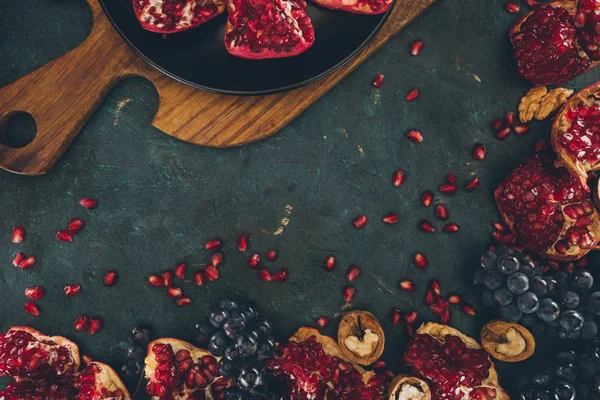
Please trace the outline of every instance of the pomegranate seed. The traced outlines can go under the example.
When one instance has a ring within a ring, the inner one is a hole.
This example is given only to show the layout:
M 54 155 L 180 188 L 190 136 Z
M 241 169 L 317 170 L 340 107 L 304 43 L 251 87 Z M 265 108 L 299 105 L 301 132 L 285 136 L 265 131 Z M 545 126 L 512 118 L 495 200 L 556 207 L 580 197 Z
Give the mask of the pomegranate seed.
M 162 287 L 164 286 L 162 278 L 156 275 L 150 275 L 148 278 L 148 282 L 151 286 L 156 287 Z
M 408 324 L 413 324 L 416 322 L 418 315 L 416 311 L 410 311 L 405 314 L 405 322 Z
M 415 143 L 422 143 L 424 139 L 422 134 L 421 131 L 415 129 L 411 129 L 406 133 L 406 137 L 410 140 Z
M 464 303 L 461 308 L 464 313 L 470 316 L 475 316 L 476 313 L 475 312 L 474 308 L 470 305 L 466 303 Z
M 348 303 L 350 303 L 355 295 L 356 291 L 355 287 L 349 286 L 345 288 L 343 292 L 345 302 Z
M 25 255 L 21 252 L 15 256 L 15 257 L 12 262 L 13 266 L 18 267 L 19 267 L 25 258 Z
M 445 312 L 445 310 L 441 307 L 435 304 L 430 304 L 432 305 L 429 305 L 430 310 L 435 314 L 441 317 Z
M 208 250 L 212 250 L 219 249 L 222 245 L 222 240 L 219 238 L 213 238 L 205 243 L 205 249 Z
M 472 157 L 478 160 L 482 160 L 486 158 L 486 153 L 487 149 L 484 145 L 480 143 L 477 143 L 473 145 L 472 150 Z
M 33 302 L 27 302 L 26 304 L 25 302 L 24 308 L 25 312 L 36 317 L 40 315 L 40 311 L 36 304 Z
M 103 325 L 103 322 L 101 318 L 97 317 L 96 318 L 92 318 L 90 319 L 90 323 L 88 331 L 90 335 L 96 335 L 101 329 Z
M 412 101 L 416 99 L 420 96 L 420 92 L 418 89 L 414 88 L 407 92 L 405 99 L 408 101 Z
M 266 269 L 262 269 L 258 271 L 258 277 L 265 282 L 271 282 L 273 278 L 269 271 Z
M 525 0 L 525 4 L 530 8 L 534 8 L 540 5 L 541 4 L 540 0 Z
M 220 275 L 220 274 L 219 270 L 215 267 L 211 265 L 210 265 L 205 269 L 204 274 L 209 281 L 215 281 L 219 279 Z
M 275 261 L 277 258 L 277 252 L 275 250 L 271 250 L 267 252 L 266 257 L 267 259 L 271 261 Z
M 244 252 L 247 250 L 248 246 L 248 237 L 246 234 L 242 234 L 238 237 L 237 246 L 238 244 L 238 249 L 240 252 Z
M 407 324 L 409 323 L 405 324 L 405 327 L 408 335 L 411 336 L 414 334 L 414 325 L 412 324 Z
M 445 225 L 444 224 L 443 230 L 444 232 L 449 233 L 455 233 L 459 231 L 459 225 L 456 223 L 449 223 Z
M 468 181 L 465 187 L 466 191 L 471 192 L 475 190 L 478 186 L 480 182 L 480 179 L 477 177 Z
M 441 296 L 441 286 L 438 280 L 434 279 L 430 282 L 429 287 L 433 292 L 436 296 Z
M 492 237 L 499 243 L 503 244 L 510 245 L 514 243 L 514 238 L 512 234 L 508 234 L 504 235 L 498 232 L 492 232 Z
M 517 125 L 514 127 L 515 133 L 518 136 L 522 136 L 527 133 L 528 133 L 530 129 L 529 126 L 525 125 Z
M 399 286 L 400 284 L 400 289 L 404 291 L 413 292 L 415 291 L 414 285 L 412 281 L 405 279 L 406 280 L 401 280 Z
M 57 232 L 56 236 L 57 240 L 64 242 L 72 242 L 73 240 L 73 236 L 71 232 L 67 230 L 61 230 Z
M 404 183 L 405 181 L 405 173 L 402 169 L 395 171 L 392 178 L 392 182 L 393 186 L 397 187 L 401 187 Z
M 439 189 L 441 193 L 448 195 L 454 195 L 457 191 L 457 185 L 453 183 L 447 183 L 449 184 L 444 184 L 440 185 Z
M 18 267 L 24 270 L 26 270 L 33 266 L 34 265 L 36 261 L 34 257 L 33 256 L 29 256 L 31 257 L 28 257 L 21 262 L 19 263 Z
M 251 256 L 248 263 L 250 267 L 254 269 L 257 268 L 260 262 L 260 254 L 256 253 L 255 253 L 251 255 Z
M 97 208 L 98 204 L 98 200 L 91 198 L 82 198 L 79 202 L 81 206 L 82 206 L 87 209 L 93 209 Z
M 83 314 L 77 318 L 74 323 L 74 329 L 78 331 L 86 331 L 89 329 L 90 321 L 89 317 L 85 314 Z
M 112 271 L 108 271 L 104 278 L 104 285 L 110 287 L 115 285 L 118 278 L 118 272 L 114 270 L 110 270 Z
M 183 293 L 182 289 L 173 286 L 166 288 L 166 292 L 169 297 L 175 300 L 181 298 L 183 294 Z
M 12 242 L 16 244 L 18 244 L 22 243 L 24 238 L 25 232 L 24 228 L 20 226 L 15 226 L 12 231 Z
M 69 285 L 64 287 L 64 294 L 69 297 L 71 297 L 75 296 L 81 292 L 81 286 L 79 285 Z
M 185 263 L 179 263 L 175 268 L 175 275 L 178 279 L 182 279 L 182 281 L 185 277 L 187 266 Z
M 434 303 L 435 301 L 435 297 L 433 291 L 430 289 L 429 288 L 426 292 L 425 299 L 424 297 L 424 302 L 426 305 L 430 305 Z
M 459 295 L 455 294 L 450 294 L 447 299 L 450 304 L 456 305 L 460 305 L 462 301 L 461 297 Z
M 506 228 L 505 227 L 502 223 L 495 221 L 491 223 L 492 224 L 496 230 L 500 232 L 504 232 Z
M 507 127 L 514 127 L 515 123 L 515 113 L 512 111 L 510 111 L 506 113 L 505 118 L 505 123 Z
M 222 254 L 217 252 L 218 253 L 213 254 L 211 258 L 211 264 L 216 268 L 217 268 L 222 264 L 223 260 L 223 256 Z
M 169 270 L 165 270 L 162 274 L 161 276 L 163 281 L 163 286 L 165 287 L 169 287 L 172 285 L 174 277 L 173 271 Z
M 429 207 L 433 201 L 434 195 L 431 191 L 425 191 L 421 196 L 421 200 L 422 204 L 426 207 Z
M 457 182 L 457 178 L 455 174 L 451 172 L 450 172 L 446 175 L 445 182 L 449 184 L 454 184 Z
M 435 232 L 436 229 L 428 221 L 424 220 L 423 219 L 420 223 L 420 229 L 426 232 L 432 233 Z
M 520 10 L 520 6 L 515 3 L 511 2 L 507 2 L 505 6 L 506 11 L 510 12 L 511 13 L 518 13 Z M 513 120 L 514 118 L 514 112 L 513 114 Z M 507 112 L 507 116 L 508 118 L 508 114 Z
M 356 266 L 352 265 L 353 266 L 350 266 L 346 274 L 346 279 L 350 282 L 352 282 L 358 278 L 361 272 L 360 268 Z
M 334 270 L 336 265 L 336 261 L 335 257 L 331 256 L 329 256 L 326 260 L 324 267 L 327 271 L 332 271 Z
M 427 268 L 429 264 L 428 259 L 421 253 L 417 253 L 414 257 L 415 263 L 418 269 L 423 270 Z
M 354 219 L 352 223 L 355 228 L 360 230 L 361 229 L 365 227 L 368 223 L 368 220 L 366 216 L 362 215 Z
M 79 219 L 80 218 L 76 218 L 69 221 L 67 226 L 67 230 L 73 235 L 78 233 L 83 226 L 83 220 Z
M 330 321 L 328 317 L 323 316 L 323 317 L 318 318 L 316 323 L 319 328 L 324 328 L 328 325 Z
M 400 323 L 401 319 L 401 310 L 397 308 L 396 307 L 393 311 L 392 318 L 392 322 L 394 326 L 396 326 Z
M 177 305 L 177 306 L 182 307 L 190 305 L 192 302 L 191 298 L 187 297 L 181 297 L 175 301 Z
M 424 41 L 419 39 L 415 40 L 414 40 L 411 45 L 411 49 L 410 53 L 412 56 L 416 56 L 419 55 L 422 50 L 424 46 Z
M 492 121 L 492 127 L 495 133 L 497 133 L 503 129 L 505 128 L 504 123 L 501 119 L 495 119 L 493 120 Z
M 34 287 L 29 287 L 25 289 L 25 296 L 35 301 L 40 300 L 44 295 L 44 290 L 42 286 L 32 286 Z
M 399 219 L 399 217 L 397 213 L 395 212 L 390 212 L 383 217 L 383 222 L 387 224 L 394 224 L 398 223 Z
M 203 286 L 203 285 L 205 281 L 205 276 L 203 271 L 199 271 L 195 273 L 194 277 L 194 281 L 197 286 Z
M 541 139 L 536 142 L 535 151 L 538 153 L 542 152 L 546 150 L 548 146 L 548 142 L 545 140 Z
M 373 78 L 372 84 L 374 87 L 379 88 L 382 86 L 384 78 L 384 75 L 380 73 L 379 74 L 378 73 L 374 79 Z
M 504 140 L 509 136 L 510 132 L 510 128 L 508 127 L 502 129 L 495 134 L 495 137 L 500 140 Z
M 285 282 L 287 279 L 289 271 L 285 268 L 284 268 L 282 269 L 281 269 L 272 276 L 273 280 L 277 282 Z
M 448 300 L 441 296 L 437 296 L 435 300 L 437 305 L 440 307 L 445 309 L 449 307 L 449 303 Z
M 449 217 L 449 212 L 447 208 L 444 204 L 440 203 L 436 205 L 435 210 L 436 218 L 440 220 L 447 220 Z

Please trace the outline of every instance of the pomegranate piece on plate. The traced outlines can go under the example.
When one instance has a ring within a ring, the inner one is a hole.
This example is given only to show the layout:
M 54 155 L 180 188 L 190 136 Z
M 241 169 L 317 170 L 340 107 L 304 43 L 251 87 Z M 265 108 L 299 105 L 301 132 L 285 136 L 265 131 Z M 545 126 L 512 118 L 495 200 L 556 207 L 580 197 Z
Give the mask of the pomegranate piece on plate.
M 307 3 L 303 0 L 227 0 L 228 16 L 225 35 L 225 45 L 229 53 L 237 57 L 249 59 L 264 59 L 294 56 L 304 52 L 314 44 L 314 30 L 311 20 L 306 11 Z
M 410 367 L 414 374 L 428 381 L 433 398 L 455 400 L 469 399 L 476 400 L 508 400 L 509 396 L 500 386 L 495 368 L 488 355 L 475 340 L 448 326 L 435 323 L 426 323 L 419 328 L 408 343 L 404 357 L 406 365 Z
M 199 2 L 195 0 L 133 0 L 133 6 L 136 16 L 143 28 L 149 31 L 166 34 L 182 31 L 196 27 L 224 12 L 225 8 L 225 0 L 208 0 Z
M 386 12 L 392 4 L 393 0 L 312 0 L 317 4 L 323 7 L 331 9 L 341 10 L 353 13 L 362 14 L 380 14 Z
M 529 250 L 545 257 L 560 260 L 574 260 L 582 257 L 595 247 L 600 238 L 600 219 L 588 193 L 576 177 L 572 176 L 567 169 L 555 167 L 551 159 L 538 155 L 522 162 L 498 187 L 494 193 L 496 203 L 505 223 L 510 229 L 519 243 Z
M 78 400 L 113 399 L 124 400 L 130 400 L 130 394 L 121 380 L 114 370 L 107 365 L 96 361 L 92 361 L 86 365 L 84 369 L 77 375 L 76 382 L 73 387 L 77 394 L 74 398 Z

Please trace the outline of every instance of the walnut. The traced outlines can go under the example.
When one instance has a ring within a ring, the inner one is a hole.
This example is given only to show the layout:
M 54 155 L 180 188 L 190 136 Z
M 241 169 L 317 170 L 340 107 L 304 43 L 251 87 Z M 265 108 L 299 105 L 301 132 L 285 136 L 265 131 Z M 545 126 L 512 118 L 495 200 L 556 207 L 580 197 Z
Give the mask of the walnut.
M 568 98 L 575 92 L 571 89 L 560 88 L 556 88 L 551 90 L 540 100 L 540 104 L 539 108 L 535 112 L 534 117 L 538 120 L 542 120 L 546 118 L 554 111 L 567 101 Z
M 340 322 L 338 330 L 338 343 L 345 356 L 352 361 L 358 364 L 367 366 L 372 364 L 380 358 L 384 350 L 385 338 L 384 332 L 379 322 L 373 314 L 365 311 L 353 311 L 346 314 Z
M 518 362 L 526 359 L 533 355 L 535 348 L 535 341 L 531 333 L 524 327 L 515 323 L 511 323 L 500 320 L 489 321 L 482 329 L 481 334 L 481 342 L 484 349 L 493 357 L 499 360 L 507 362 Z
M 527 123 L 533 119 L 535 111 L 540 107 L 540 101 L 548 92 L 545 87 L 535 87 L 530 89 L 526 95 L 522 98 L 518 108 L 520 121 L 523 123 Z

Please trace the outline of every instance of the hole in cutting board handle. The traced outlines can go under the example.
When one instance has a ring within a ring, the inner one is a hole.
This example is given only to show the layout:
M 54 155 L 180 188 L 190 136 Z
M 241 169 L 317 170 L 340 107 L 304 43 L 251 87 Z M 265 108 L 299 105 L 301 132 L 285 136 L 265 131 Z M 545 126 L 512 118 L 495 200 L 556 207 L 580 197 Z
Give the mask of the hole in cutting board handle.
M 21 148 L 27 146 L 35 139 L 37 132 L 37 125 L 32 115 L 26 112 L 20 111 L 16 111 L 8 114 L 0 119 L 0 143 L 12 148 Z

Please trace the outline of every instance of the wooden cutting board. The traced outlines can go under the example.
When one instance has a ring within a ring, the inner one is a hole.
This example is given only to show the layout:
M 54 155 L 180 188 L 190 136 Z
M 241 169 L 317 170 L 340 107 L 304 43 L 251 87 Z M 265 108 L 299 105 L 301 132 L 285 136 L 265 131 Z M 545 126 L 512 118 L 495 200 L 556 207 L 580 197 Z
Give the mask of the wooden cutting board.
M 349 63 L 331 75 L 309 86 L 284 93 L 259 97 L 229 96 L 216 94 L 196 89 L 173 80 L 149 65 L 133 51 L 113 28 L 96 0 L 86 0 L 92 9 L 94 22 L 91 34 L 80 46 L 41 68 L 0 89 L 0 135 L 6 132 L 7 121 L 14 112 L 26 112 L 32 115 L 37 125 L 36 138 L 24 148 L 12 148 L 0 143 L 0 168 L 19 174 L 35 175 L 47 173 L 62 155 L 112 87 L 122 79 L 134 76 L 145 77 L 155 85 L 159 95 L 159 108 L 152 124 L 167 134 L 188 142 L 211 147 L 227 147 L 238 146 L 265 138 L 277 132 L 328 91 L 436 0 L 398 0 L 382 29 L 363 51 Z

